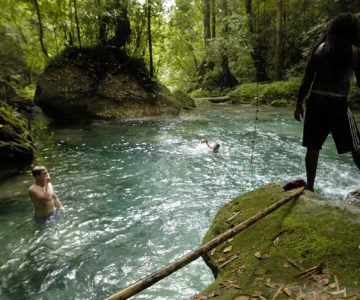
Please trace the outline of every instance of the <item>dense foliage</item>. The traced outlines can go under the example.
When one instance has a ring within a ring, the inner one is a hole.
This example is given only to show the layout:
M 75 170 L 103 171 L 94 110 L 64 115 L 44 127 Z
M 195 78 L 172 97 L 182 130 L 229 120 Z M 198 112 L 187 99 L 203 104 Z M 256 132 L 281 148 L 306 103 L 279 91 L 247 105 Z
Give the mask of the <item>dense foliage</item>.
M 142 58 L 149 67 L 153 67 L 154 76 L 170 87 L 188 92 L 201 89 L 205 93 L 217 94 L 227 92 L 230 87 L 225 79 L 230 73 L 239 84 L 292 78 L 302 76 L 305 58 L 311 45 L 322 36 L 329 20 L 340 12 L 349 11 L 356 13 L 360 11 L 360 0 L 241 0 L 63 0 L 0 0 L 0 34 L 1 38 L 0 51 L 0 79 L 7 81 L 22 91 L 33 83 L 46 66 L 50 58 L 54 57 L 68 47 L 86 48 L 104 44 L 123 49 L 130 56 Z

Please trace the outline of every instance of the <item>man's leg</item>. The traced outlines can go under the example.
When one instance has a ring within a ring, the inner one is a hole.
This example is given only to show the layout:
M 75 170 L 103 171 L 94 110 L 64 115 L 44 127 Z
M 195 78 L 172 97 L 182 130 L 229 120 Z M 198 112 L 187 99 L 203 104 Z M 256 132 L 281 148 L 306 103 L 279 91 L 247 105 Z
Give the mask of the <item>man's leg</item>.
M 359 170 L 360 170 L 360 152 L 359 150 L 357 151 L 352 151 L 352 156 L 355 163 Z
M 307 182 L 308 186 L 311 191 L 314 191 L 314 184 L 316 173 L 317 165 L 318 163 L 319 149 L 311 148 L 307 148 L 307 152 L 306 154 L 305 161 L 307 177 Z M 359 157 L 359 163 L 360 161 L 360 155 Z

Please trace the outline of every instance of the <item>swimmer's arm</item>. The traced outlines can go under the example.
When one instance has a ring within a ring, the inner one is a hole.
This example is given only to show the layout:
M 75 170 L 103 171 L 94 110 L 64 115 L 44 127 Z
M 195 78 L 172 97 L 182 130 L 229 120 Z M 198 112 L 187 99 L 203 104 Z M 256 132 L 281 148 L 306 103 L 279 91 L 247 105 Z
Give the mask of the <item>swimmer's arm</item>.
M 54 194 L 54 205 L 58 208 L 63 208 L 63 207 L 58 197 Z
M 62 205 L 59 199 L 54 192 L 54 203 L 55 207 L 59 208 L 62 212 L 66 213 L 67 212 L 63 206 Z
M 208 141 L 206 141 L 206 145 L 211 149 L 213 149 L 213 147 L 209 145 Z
M 229 160 L 229 158 L 223 155 L 221 155 L 222 158 L 226 160 Z
M 201 143 L 205 143 L 210 149 L 214 149 L 209 145 L 209 143 L 207 139 L 203 139 L 202 138 Z

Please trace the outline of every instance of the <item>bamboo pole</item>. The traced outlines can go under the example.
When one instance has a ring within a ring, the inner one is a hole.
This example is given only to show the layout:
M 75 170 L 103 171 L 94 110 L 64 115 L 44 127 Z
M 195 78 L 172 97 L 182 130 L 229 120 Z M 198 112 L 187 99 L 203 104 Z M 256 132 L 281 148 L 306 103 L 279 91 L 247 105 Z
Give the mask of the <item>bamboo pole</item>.
M 106 300 L 120 300 L 127 299 L 137 293 L 147 288 L 198 258 L 205 253 L 224 242 L 238 233 L 264 217 L 304 191 L 304 187 L 300 187 L 286 197 L 278 201 L 241 223 L 235 226 L 224 233 L 216 237 L 199 248 L 187 254 L 173 262 L 162 268 L 115 293 L 104 299 Z

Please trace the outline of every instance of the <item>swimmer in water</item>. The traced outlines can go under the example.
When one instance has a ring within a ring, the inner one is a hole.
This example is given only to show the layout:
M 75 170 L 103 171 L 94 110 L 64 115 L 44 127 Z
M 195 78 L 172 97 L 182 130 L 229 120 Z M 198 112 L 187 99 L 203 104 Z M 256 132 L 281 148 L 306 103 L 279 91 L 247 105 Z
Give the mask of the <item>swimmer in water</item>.
M 58 216 L 57 212 L 57 208 L 61 209 L 64 212 L 66 212 L 58 198 L 55 193 L 52 185 L 50 182 L 50 176 L 46 168 L 42 166 L 37 166 L 33 168 L 32 173 L 35 178 L 35 182 L 28 190 L 29 194 L 34 206 L 34 219 L 36 223 L 43 224 L 55 220 Z
M 214 153 L 218 153 L 219 147 L 220 149 L 220 144 L 216 143 L 215 144 L 211 146 L 208 141 L 207 139 L 203 139 L 202 138 L 201 143 L 205 143 Z

